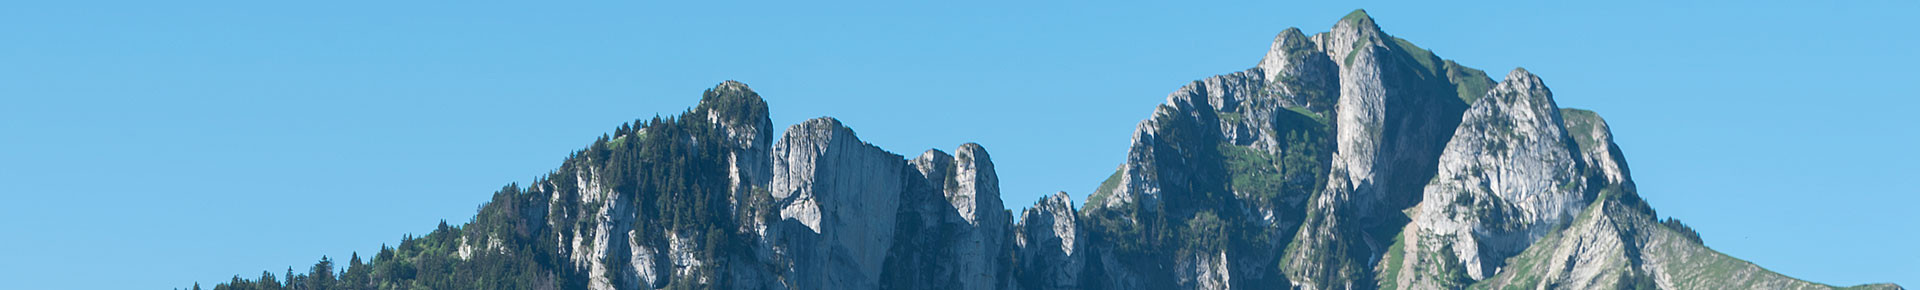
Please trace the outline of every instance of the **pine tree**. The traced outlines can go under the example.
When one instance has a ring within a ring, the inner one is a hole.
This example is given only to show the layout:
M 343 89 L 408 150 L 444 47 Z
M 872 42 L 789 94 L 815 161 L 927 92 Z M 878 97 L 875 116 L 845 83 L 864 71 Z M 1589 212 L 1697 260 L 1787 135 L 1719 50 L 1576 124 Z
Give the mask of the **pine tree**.
M 322 259 L 313 266 L 307 276 L 304 289 L 321 290 L 332 289 L 334 277 L 332 261 L 327 257 L 323 255 Z
M 346 289 L 360 289 L 368 284 L 370 279 L 368 273 L 370 269 L 363 262 L 355 251 L 351 256 L 347 267 L 339 282 L 339 288 Z
M 262 271 L 260 278 L 256 281 L 254 281 L 252 289 L 282 289 L 284 288 L 280 281 L 269 271 Z M 237 275 L 235 280 L 238 280 Z M 216 288 L 220 288 L 217 285 Z M 236 283 L 235 285 L 240 285 Z

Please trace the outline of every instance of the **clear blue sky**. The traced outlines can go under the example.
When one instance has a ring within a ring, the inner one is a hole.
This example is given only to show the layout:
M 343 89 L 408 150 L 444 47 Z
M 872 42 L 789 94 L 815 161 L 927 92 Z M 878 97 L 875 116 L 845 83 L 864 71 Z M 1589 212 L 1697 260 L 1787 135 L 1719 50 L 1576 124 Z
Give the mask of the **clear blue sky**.
M 1920 175 L 1914 112 L 1920 1 L 1814 1 L 1822 4 L 1727 2 L 1492 3 L 1438 6 L 1426 3 L 1032 3 L 1028 1 L 970 1 L 958 3 L 479 3 L 472 1 L 126 1 L 28 1 L 0 7 L 0 218 L 0 280 L 18 288 L 164 289 L 306 267 L 324 254 L 340 259 L 431 230 L 440 219 L 464 223 L 493 190 L 546 173 L 568 154 L 627 120 L 677 113 L 697 102 L 700 91 L 728 78 L 746 82 L 767 98 L 777 128 L 818 116 L 838 117 L 871 143 L 904 155 L 977 141 L 993 152 L 1008 206 L 1021 207 L 1059 189 L 1081 198 L 1123 160 L 1131 131 L 1170 92 L 1189 81 L 1254 66 L 1275 34 L 1288 26 L 1322 32 L 1353 8 L 1366 8 L 1388 32 L 1496 76 L 1520 65 L 1544 77 L 1562 106 L 1594 109 L 1610 120 L 1644 194 L 1663 215 L 1681 218 L 1699 229 L 1709 246 L 1792 276 L 1834 284 L 1892 281 L 1920 287 L 1920 192 L 1912 184 Z

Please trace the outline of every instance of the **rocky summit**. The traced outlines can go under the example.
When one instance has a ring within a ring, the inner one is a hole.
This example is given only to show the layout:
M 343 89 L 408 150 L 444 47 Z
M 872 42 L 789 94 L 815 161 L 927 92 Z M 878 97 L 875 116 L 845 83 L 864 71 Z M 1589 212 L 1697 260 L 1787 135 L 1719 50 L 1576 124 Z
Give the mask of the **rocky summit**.
M 1077 207 L 1066 191 L 1045 197 L 1017 212 L 1007 210 L 988 148 L 971 143 L 904 156 L 864 142 L 849 125 L 826 116 L 790 126 L 776 139 L 764 100 L 744 83 L 727 81 L 705 91 L 698 105 L 682 114 L 627 123 L 569 156 L 554 172 L 530 184 L 505 186 L 465 225 L 443 225 L 429 235 L 407 238 L 364 262 L 357 256 L 338 274 L 285 276 L 334 289 L 1568 289 L 1821 289 L 1835 286 L 1794 279 L 1709 249 L 1698 234 L 1678 220 L 1659 220 L 1654 208 L 1638 196 L 1624 153 L 1596 112 L 1558 107 L 1544 78 L 1517 67 L 1498 80 L 1386 33 L 1363 11 L 1355 11 L 1320 34 L 1284 28 L 1252 67 L 1191 82 L 1170 94 L 1135 130 L 1126 160 Z M 279 289 L 270 272 L 259 279 L 236 278 L 215 289 Z M 1852 285 L 1867 289 L 1902 289 L 1895 284 Z

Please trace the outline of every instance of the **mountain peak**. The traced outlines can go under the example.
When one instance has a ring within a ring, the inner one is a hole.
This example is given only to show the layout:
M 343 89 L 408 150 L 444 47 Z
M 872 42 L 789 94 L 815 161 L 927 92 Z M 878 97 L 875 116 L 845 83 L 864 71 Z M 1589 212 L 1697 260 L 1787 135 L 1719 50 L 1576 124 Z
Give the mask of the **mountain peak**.
M 1363 31 L 1379 32 L 1380 30 L 1372 17 L 1363 9 L 1357 9 L 1344 16 L 1336 26 L 1335 30 L 1339 30 L 1339 27 L 1346 26 Z
M 1271 50 L 1282 50 L 1298 48 L 1305 48 L 1310 46 L 1307 41 L 1309 41 L 1304 33 L 1298 27 L 1288 27 L 1275 36 Z
M 955 152 L 955 154 L 973 156 L 977 156 L 981 159 L 987 159 L 984 147 L 977 143 L 972 142 L 968 142 L 961 145 Z
M 1623 155 L 1604 121 L 1593 111 L 1559 109 L 1540 76 L 1516 67 L 1500 82 L 1383 32 L 1365 10 L 1353 10 L 1326 32 L 1310 36 L 1293 27 L 1279 32 L 1258 66 L 1194 81 L 1178 89 L 1136 126 L 1123 163 L 1074 210 L 1073 198 L 1063 191 L 1041 198 L 1015 220 L 1003 202 L 996 168 L 983 145 L 927 150 L 911 159 L 862 141 L 843 121 L 823 116 L 792 125 L 775 138 L 766 102 L 744 82 L 725 80 L 705 91 L 697 107 L 593 143 L 529 186 L 503 188 L 464 226 L 445 225 L 424 237 L 408 237 L 368 262 L 302 279 L 345 286 L 412 285 L 433 288 L 578 289 L 712 288 L 717 289 L 1382 289 L 1552 288 L 1817 289 L 1830 287 L 1781 275 L 1708 249 L 1684 223 L 1660 221 L 1633 184 Z M 258 281 L 239 279 L 216 288 L 249 289 L 282 285 L 270 274 Z M 1902 290 L 1895 284 L 1859 286 Z
M 1294 62 L 1289 59 L 1298 54 L 1308 53 L 1319 50 L 1299 28 L 1289 27 L 1276 35 L 1267 53 L 1258 66 L 1264 73 L 1265 78 L 1270 81 L 1274 80 Z
M 793 125 L 787 130 L 786 138 L 805 137 L 795 135 L 828 135 L 842 131 L 847 131 L 851 134 L 851 129 L 843 125 L 840 121 L 835 118 L 822 116 L 807 120 L 799 124 Z
M 715 89 L 723 89 L 743 90 L 750 91 L 747 84 L 736 80 L 726 80 L 721 83 L 717 85 Z
M 712 88 L 705 91 L 700 102 L 696 107 L 694 111 L 706 111 L 714 121 L 725 121 L 729 123 L 745 125 L 756 125 L 760 128 L 771 128 L 767 105 L 761 97 L 744 83 L 732 80 L 728 80 L 716 85 Z
M 1358 22 L 1361 21 L 1368 22 L 1372 22 L 1373 20 L 1369 14 L 1363 9 L 1356 9 L 1343 17 L 1342 21 Z
M 1503 87 L 1510 87 L 1516 89 L 1516 91 L 1528 91 L 1536 89 L 1544 89 L 1545 85 L 1541 78 L 1525 69 L 1517 67 L 1509 73 L 1499 85 Z
M 759 100 L 760 96 L 756 93 L 745 83 L 734 80 L 726 80 L 705 91 L 702 98 L 702 103 L 706 103 L 718 99 L 730 99 L 734 98 Z
M 1518 76 L 1523 77 L 1534 79 L 1536 82 L 1539 78 L 1523 67 L 1517 67 L 1510 71 L 1508 75 L 1508 79 Z
M 1325 52 L 1330 55 L 1333 61 L 1345 63 L 1350 55 L 1364 51 L 1367 47 L 1385 45 L 1390 39 L 1364 10 L 1356 10 L 1342 18 L 1326 33 L 1317 34 L 1312 38 L 1321 48 Z

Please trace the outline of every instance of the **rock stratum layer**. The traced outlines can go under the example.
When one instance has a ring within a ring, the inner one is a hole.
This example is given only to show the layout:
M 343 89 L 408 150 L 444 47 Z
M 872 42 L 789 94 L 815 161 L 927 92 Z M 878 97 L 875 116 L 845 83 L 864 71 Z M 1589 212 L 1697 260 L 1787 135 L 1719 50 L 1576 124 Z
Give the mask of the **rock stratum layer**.
M 383 251 L 365 266 L 357 258 L 334 286 L 343 289 L 443 288 L 630 289 L 1454 289 L 1466 288 L 1809 289 L 1834 287 L 1790 278 L 1706 248 L 1692 230 L 1673 220 L 1662 221 L 1638 195 L 1625 159 L 1604 120 L 1591 111 L 1559 108 L 1542 78 L 1516 68 L 1499 81 L 1387 34 L 1359 10 L 1325 32 L 1309 36 L 1292 27 L 1281 32 L 1253 68 L 1195 81 L 1175 91 L 1137 127 L 1126 161 L 1076 209 L 1068 193 L 1051 194 L 1016 214 L 1003 205 L 992 160 L 984 146 L 968 143 L 948 152 L 930 149 L 910 159 L 861 141 L 852 129 L 829 117 L 790 126 L 777 141 L 763 99 L 744 84 L 730 81 L 709 89 L 696 107 L 678 116 L 634 122 L 576 152 L 550 175 L 529 185 L 504 187 L 466 226 L 448 226 Z M 221 287 L 238 289 L 255 282 L 237 279 Z M 1855 286 L 1899 290 L 1894 284 Z

